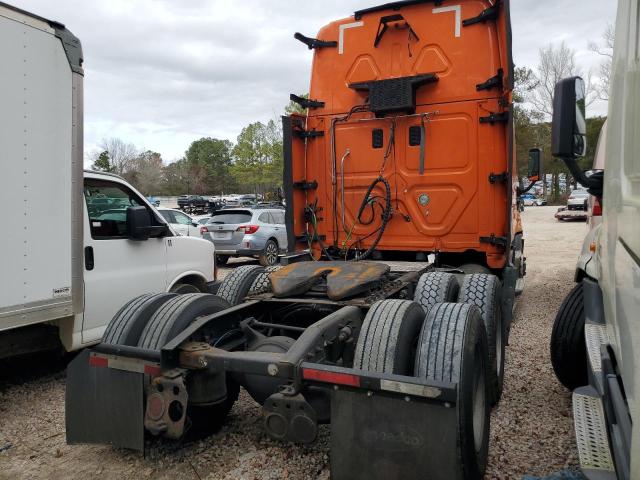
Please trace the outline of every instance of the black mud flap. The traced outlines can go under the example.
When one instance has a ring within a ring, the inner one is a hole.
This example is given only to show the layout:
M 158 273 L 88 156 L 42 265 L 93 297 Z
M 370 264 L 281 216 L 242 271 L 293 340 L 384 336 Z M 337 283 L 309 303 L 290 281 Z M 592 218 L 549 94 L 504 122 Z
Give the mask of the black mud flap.
M 68 365 L 67 372 L 65 412 L 66 416 L 66 436 L 68 444 L 108 444 L 118 447 L 144 451 L 144 429 L 143 394 L 144 374 L 107 368 L 94 367 L 89 364 L 91 350 L 84 350 Z
M 444 403 L 419 400 L 413 397 L 408 402 L 404 397 L 387 395 L 377 392 L 370 396 L 363 392 L 341 390 L 332 392 L 331 449 L 331 479 L 336 480 L 360 478 L 388 480 L 395 478 L 406 480 L 454 480 L 463 478 L 462 464 L 457 443 L 457 430 L 456 409 L 453 405 L 446 407 Z

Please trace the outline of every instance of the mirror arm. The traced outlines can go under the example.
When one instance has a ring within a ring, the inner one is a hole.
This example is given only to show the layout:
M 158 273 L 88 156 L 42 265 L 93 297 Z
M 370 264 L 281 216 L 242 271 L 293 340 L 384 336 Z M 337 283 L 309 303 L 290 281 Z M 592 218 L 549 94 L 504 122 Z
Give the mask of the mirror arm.
M 562 159 L 570 172 L 579 184 L 588 189 L 589 193 L 601 199 L 603 190 L 603 181 L 604 179 L 602 175 L 587 177 L 584 171 L 579 166 L 575 158 L 562 158 Z
M 522 188 L 518 186 L 517 189 L 518 196 L 522 195 L 530 191 L 537 182 L 531 182 L 526 188 Z

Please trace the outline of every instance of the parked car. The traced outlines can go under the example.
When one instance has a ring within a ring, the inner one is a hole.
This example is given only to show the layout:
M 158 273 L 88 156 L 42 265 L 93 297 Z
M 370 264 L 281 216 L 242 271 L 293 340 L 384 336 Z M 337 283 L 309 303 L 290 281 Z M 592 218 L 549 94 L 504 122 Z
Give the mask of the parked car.
M 546 200 L 535 195 L 530 193 L 519 196 L 521 201 L 524 206 L 542 206 L 547 204 Z
M 227 201 L 222 208 L 225 209 L 233 209 L 241 207 L 250 208 L 255 207 L 255 202 L 251 200 L 247 199 L 232 199 Z
M 229 257 L 248 256 L 257 257 L 261 265 L 266 266 L 277 264 L 279 260 L 278 255 L 287 249 L 287 239 L 284 210 L 278 209 L 224 209 L 213 213 L 207 225 L 202 228 L 202 237 L 213 242 L 216 248 L 216 258 L 219 264 L 226 264 Z
M 206 225 L 208 222 L 211 216 L 209 215 L 199 215 L 197 216 L 193 216 L 191 217 L 193 221 L 199 225 Z
M 258 209 L 285 209 L 285 205 L 282 203 L 277 201 L 273 201 L 271 202 L 261 202 L 255 205 L 253 208 Z
M 567 210 L 580 210 L 587 211 L 588 206 L 589 194 L 586 189 L 574 189 L 568 198 L 567 205 Z
M 209 201 L 205 198 L 201 196 L 195 195 L 183 195 L 178 198 L 177 202 L 178 204 L 178 209 L 187 212 L 191 213 L 204 212 L 208 211 L 209 205 Z
M 177 233 L 183 236 L 200 237 L 201 235 L 200 230 L 200 226 L 193 218 L 177 209 L 160 208 L 158 211 Z
M 160 200 L 153 196 L 148 196 L 147 199 L 152 206 L 159 207 L 160 205 Z

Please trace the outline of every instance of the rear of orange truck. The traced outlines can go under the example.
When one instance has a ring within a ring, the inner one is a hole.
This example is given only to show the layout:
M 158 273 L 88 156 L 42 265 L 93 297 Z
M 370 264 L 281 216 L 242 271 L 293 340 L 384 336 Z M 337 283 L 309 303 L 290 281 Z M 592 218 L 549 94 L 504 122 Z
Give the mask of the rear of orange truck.
M 287 196 L 290 251 L 311 250 L 315 257 L 393 259 L 424 259 L 426 254 L 435 253 L 437 263 L 458 266 L 473 263 L 498 272 L 508 265 L 513 248 L 521 250 L 521 227 L 514 197 L 517 186 L 513 151 L 512 104 L 513 69 L 508 1 L 400 1 L 358 11 L 350 17 L 328 24 L 313 39 L 299 34 L 295 36 L 314 51 L 309 99 L 291 96 L 307 109 L 305 114 L 284 118 L 285 148 L 285 191 Z
M 108 330 L 128 335 L 106 336 L 100 345 L 79 355 L 69 366 L 66 404 L 68 443 L 103 443 L 143 450 L 145 435 L 180 440 L 191 428 L 222 424 L 242 386 L 262 406 L 264 431 L 280 441 L 315 442 L 319 423 L 331 423 L 331 473 L 333 479 L 482 479 L 488 458 L 490 410 L 500 399 L 504 369 L 504 355 L 515 296 L 525 273 L 522 231 L 516 201 L 517 186 L 513 153 L 512 72 L 509 2 L 478 0 L 410 0 L 366 9 L 323 27 L 316 37 L 294 36 L 314 52 L 309 98 L 291 96 L 306 112 L 284 117 L 284 178 L 289 256 L 301 260 L 280 268 L 248 265 L 235 268 L 222 282 L 216 295 L 187 295 L 151 304 L 148 298 L 131 300 L 112 321 Z M 532 180 L 540 172 L 533 161 Z

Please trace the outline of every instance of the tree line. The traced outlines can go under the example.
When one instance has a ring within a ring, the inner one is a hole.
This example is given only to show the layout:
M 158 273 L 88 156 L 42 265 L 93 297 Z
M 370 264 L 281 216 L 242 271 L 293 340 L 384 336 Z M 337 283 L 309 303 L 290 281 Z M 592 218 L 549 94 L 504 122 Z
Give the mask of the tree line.
M 134 145 L 117 138 L 102 139 L 98 149 L 93 155 L 91 167 L 95 170 L 114 173 L 122 176 L 145 195 L 166 195 L 195 194 L 218 195 L 237 193 L 265 193 L 274 192 L 282 183 L 283 156 L 282 151 L 282 129 L 273 119 L 265 124 L 261 122 L 255 122 L 243 128 L 235 144 L 225 139 L 206 137 L 193 141 L 181 159 L 165 165 L 160 153 L 149 150 L 140 152 Z
M 563 42 L 558 44 L 549 44 L 539 50 L 539 61 L 535 69 L 524 67 L 516 68 L 514 82 L 514 123 L 518 172 L 523 178 L 526 174 L 528 166 L 528 153 L 530 148 L 539 148 L 543 151 L 544 173 L 551 176 L 550 189 L 544 182 L 544 193 L 551 202 L 560 202 L 567 194 L 571 184 L 575 185 L 575 181 L 562 161 L 551 156 L 551 118 L 553 111 L 553 99 L 555 85 L 560 79 L 573 76 L 581 76 L 585 79 L 587 108 L 597 99 L 608 101 L 609 77 L 611 69 L 614 29 L 610 24 L 603 34 L 601 42 L 589 42 L 589 49 L 603 58 L 595 77 L 592 71 L 584 72 L 576 62 L 576 53 Z M 602 116 L 587 117 L 587 153 L 579 162 L 582 169 L 587 170 L 592 167 L 600 131 L 606 119 Z M 563 189 L 560 179 L 565 177 L 566 181 Z

